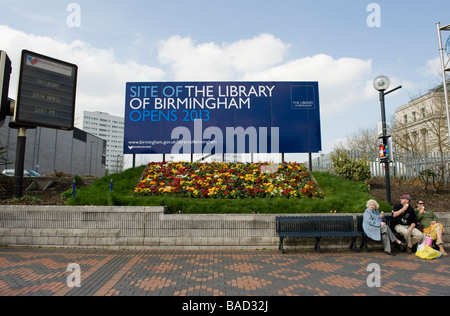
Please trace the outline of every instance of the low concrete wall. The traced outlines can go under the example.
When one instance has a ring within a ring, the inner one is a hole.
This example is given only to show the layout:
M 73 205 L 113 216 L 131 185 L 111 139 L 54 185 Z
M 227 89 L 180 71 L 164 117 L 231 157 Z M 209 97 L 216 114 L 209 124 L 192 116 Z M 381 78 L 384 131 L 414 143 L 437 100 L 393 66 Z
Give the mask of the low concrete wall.
M 216 248 L 235 249 L 277 249 L 279 241 L 275 229 L 275 217 L 281 214 L 204 215 L 164 214 L 164 207 L 80 207 L 58 206 L 0 206 L 0 245 L 9 246 L 71 247 L 122 249 L 168 249 L 172 248 L 185 249 Z M 286 249 L 299 248 L 313 248 L 314 239 L 286 239 L 285 243 Z M 325 238 L 320 242 L 324 248 L 347 247 L 350 243 L 349 238 Z M 437 213 L 447 231 L 444 241 L 449 242 L 448 233 L 450 229 L 450 213 Z M 353 215 L 355 218 L 357 214 L 319 214 L 325 216 Z

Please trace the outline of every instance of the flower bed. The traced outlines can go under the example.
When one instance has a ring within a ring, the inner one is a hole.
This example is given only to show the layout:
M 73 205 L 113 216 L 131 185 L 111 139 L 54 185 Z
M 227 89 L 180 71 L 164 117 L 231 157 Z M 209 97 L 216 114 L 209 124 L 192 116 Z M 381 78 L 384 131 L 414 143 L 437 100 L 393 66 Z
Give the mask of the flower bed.
M 144 173 L 143 178 L 135 189 L 135 193 L 140 196 L 169 195 L 174 195 L 183 197 L 233 199 L 241 199 L 258 197 L 263 198 L 288 198 L 319 197 L 320 193 L 315 182 L 303 164 L 293 163 L 272 164 L 266 163 L 214 163 L 166 162 L 164 163 L 149 163 Z

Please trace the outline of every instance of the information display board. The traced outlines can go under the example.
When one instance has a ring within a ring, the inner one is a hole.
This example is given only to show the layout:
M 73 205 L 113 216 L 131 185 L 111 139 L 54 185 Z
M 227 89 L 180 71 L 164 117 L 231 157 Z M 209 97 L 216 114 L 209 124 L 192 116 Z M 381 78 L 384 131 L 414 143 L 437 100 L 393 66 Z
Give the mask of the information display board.
M 36 126 L 66 130 L 72 130 L 74 126 L 75 102 L 78 68 L 76 65 L 32 52 L 23 49 L 21 60 L 21 65 L 17 98 L 14 119 L 17 124 L 31 126 Z
M 321 151 L 321 132 L 318 82 L 140 82 L 136 83 L 130 82 L 126 86 L 124 148 L 124 154 L 193 154 L 246 153 L 313 153 Z

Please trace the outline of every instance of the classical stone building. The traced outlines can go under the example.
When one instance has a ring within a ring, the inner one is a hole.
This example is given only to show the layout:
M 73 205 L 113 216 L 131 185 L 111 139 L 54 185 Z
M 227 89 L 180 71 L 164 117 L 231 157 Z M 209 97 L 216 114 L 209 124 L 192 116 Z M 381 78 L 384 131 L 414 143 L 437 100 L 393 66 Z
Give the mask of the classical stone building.
M 395 147 L 397 151 L 409 151 L 426 153 L 435 152 L 443 152 L 450 151 L 448 134 L 447 113 L 445 105 L 444 90 L 442 84 L 430 90 L 425 94 L 396 109 L 395 114 L 395 126 L 393 130 L 393 135 L 395 143 Z M 450 89 L 450 80 L 448 84 Z

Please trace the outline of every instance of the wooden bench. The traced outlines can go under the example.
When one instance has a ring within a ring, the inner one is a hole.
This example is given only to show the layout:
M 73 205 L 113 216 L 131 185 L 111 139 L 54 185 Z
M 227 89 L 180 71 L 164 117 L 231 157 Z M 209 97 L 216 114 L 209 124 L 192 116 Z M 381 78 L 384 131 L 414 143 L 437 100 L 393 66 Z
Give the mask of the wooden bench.
M 276 218 L 276 231 L 280 239 L 279 250 L 283 253 L 285 253 L 283 245 L 284 238 L 316 238 L 316 241 L 314 249 L 321 253 L 320 240 L 323 237 L 350 237 L 351 239 L 350 249 L 354 248 L 355 252 L 358 252 L 358 248 L 356 245 L 356 238 L 361 237 L 361 233 L 355 230 L 354 220 L 353 216 L 280 216 Z

